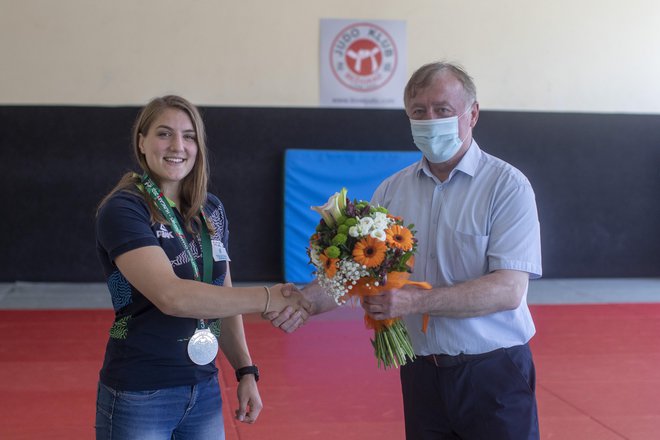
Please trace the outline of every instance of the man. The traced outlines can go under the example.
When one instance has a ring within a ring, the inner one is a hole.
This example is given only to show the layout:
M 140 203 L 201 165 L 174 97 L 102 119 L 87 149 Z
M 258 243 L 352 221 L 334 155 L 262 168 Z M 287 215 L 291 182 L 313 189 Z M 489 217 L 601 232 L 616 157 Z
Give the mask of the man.
M 526 302 L 528 279 L 541 276 L 540 234 L 534 193 L 526 177 L 512 166 L 482 151 L 471 136 L 480 111 L 474 84 L 468 73 L 448 62 L 424 65 L 411 76 L 404 93 L 404 102 L 414 141 L 425 157 L 387 179 L 374 192 L 372 203 L 387 207 L 390 212 L 415 225 L 419 242 L 412 279 L 429 282 L 434 289 L 424 290 L 409 286 L 366 298 L 362 307 L 375 320 L 403 316 L 417 358 L 400 369 L 407 439 L 539 439 L 533 359 L 527 343 L 536 331 Z M 331 308 L 315 283 L 302 290 L 314 303 L 313 314 Z M 292 330 L 301 320 L 284 313 L 272 321 L 287 331 Z M 421 331 L 423 314 L 431 315 L 426 333 Z

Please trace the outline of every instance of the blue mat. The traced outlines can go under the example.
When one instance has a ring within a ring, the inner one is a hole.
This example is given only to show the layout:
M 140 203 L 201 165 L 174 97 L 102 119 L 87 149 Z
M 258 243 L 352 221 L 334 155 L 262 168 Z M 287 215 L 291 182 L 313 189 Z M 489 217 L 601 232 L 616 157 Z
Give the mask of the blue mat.
M 416 152 L 382 151 L 295 150 L 287 150 L 285 154 L 284 191 L 284 277 L 287 282 L 307 283 L 313 280 L 313 268 L 306 253 L 309 238 L 313 233 L 320 219 L 319 215 L 309 207 L 325 204 L 330 196 L 344 187 L 348 190 L 348 199 L 370 200 L 375 189 L 384 179 L 420 159 L 422 153 Z

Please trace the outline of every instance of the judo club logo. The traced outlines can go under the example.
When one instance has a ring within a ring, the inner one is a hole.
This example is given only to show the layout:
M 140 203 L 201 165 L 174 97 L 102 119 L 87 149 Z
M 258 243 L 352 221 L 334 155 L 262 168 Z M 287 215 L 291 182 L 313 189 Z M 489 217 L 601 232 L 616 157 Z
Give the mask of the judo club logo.
M 392 77 L 396 71 L 397 61 L 397 51 L 394 41 L 388 33 L 380 27 L 369 23 L 355 23 L 342 29 L 333 40 L 330 50 L 330 59 L 331 69 L 336 79 L 344 86 L 355 91 L 364 92 L 374 91 L 384 86 Z

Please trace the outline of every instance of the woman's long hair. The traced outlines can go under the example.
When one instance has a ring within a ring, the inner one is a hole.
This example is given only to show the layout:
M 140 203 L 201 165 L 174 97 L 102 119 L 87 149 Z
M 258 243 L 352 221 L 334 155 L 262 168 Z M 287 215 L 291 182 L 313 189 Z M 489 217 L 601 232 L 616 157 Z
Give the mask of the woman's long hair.
M 184 219 L 184 228 L 190 232 L 198 231 L 201 226 L 200 209 L 206 201 L 209 175 L 208 154 L 204 124 L 201 115 L 196 107 L 184 98 L 172 95 L 152 99 L 140 112 L 134 124 L 132 138 L 134 155 L 143 173 L 148 173 L 155 183 L 160 186 L 158 179 L 150 170 L 145 156 L 139 149 L 140 135 L 146 136 L 154 121 L 167 109 L 175 109 L 183 111 L 189 116 L 195 131 L 198 149 L 196 159 L 192 169 L 184 178 L 181 183 L 180 200 L 178 208 Z M 142 194 L 149 208 L 152 223 L 168 223 L 151 197 L 143 191 L 138 190 L 138 185 L 141 185 L 141 175 L 131 172 L 124 174 L 118 183 L 102 200 L 99 205 L 99 210 L 111 196 L 120 191 L 127 191 Z

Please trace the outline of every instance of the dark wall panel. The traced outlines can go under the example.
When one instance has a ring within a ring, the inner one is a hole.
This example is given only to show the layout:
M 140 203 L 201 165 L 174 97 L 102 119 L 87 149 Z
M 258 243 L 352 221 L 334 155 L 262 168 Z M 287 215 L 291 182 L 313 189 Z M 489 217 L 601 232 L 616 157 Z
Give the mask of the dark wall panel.
M 544 269 L 546 277 L 637 277 L 660 276 L 660 127 L 660 116 L 483 112 L 475 137 L 491 152 L 514 164 L 527 175 L 535 189 L 541 222 Z
M 482 111 L 474 136 L 484 150 L 504 159 L 523 170 L 536 190 L 542 232 L 545 277 L 611 277 L 660 276 L 660 201 L 660 117 L 643 115 L 565 114 Z M 130 144 L 130 132 L 138 107 L 7 107 L 0 107 L 1 186 L 3 194 L 0 281 L 99 281 L 103 278 L 95 255 L 93 221 L 96 204 L 126 170 L 134 168 Z M 230 218 L 232 271 L 234 280 L 280 280 L 282 276 L 282 167 L 285 148 L 384 150 L 414 150 L 407 120 L 402 111 L 301 108 L 212 108 L 202 108 L 208 130 L 212 170 L 211 190 L 223 200 Z

